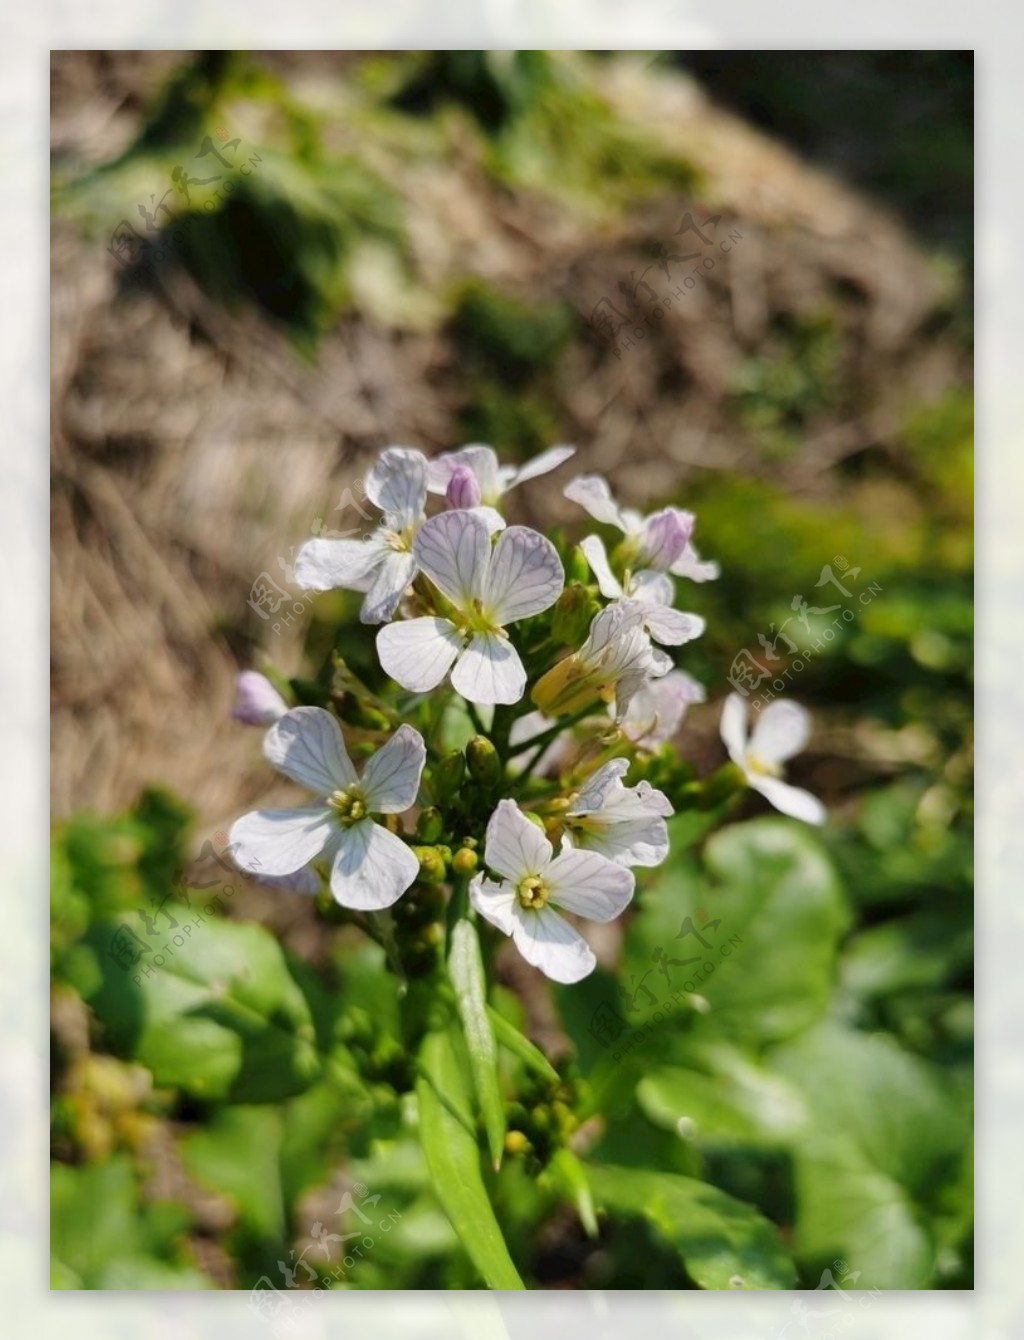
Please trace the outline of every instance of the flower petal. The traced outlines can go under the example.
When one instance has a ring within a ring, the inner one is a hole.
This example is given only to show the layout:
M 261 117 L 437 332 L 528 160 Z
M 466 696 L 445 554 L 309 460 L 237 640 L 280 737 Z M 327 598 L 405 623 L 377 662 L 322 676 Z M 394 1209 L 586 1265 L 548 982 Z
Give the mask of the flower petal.
M 625 866 L 614 862 L 594 851 L 566 847 L 545 871 L 544 880 L 553 902 L 568 911 L 590 920 L 606 922 L 621 914 L 632 898 L 635 885 L 634 877 Z
M 495 633 L 477 633 L 459 657 L 452 673 L 451 682 L 456 691 L 469 701 L 481 705 L 512 704 L 518 702 L 523 695 L 526 684 L 526 672 L 518 653 L 507 638 Z
M 630 703 L 622 728 L 627 737 L 647 749 L 652 750 L 673 737 L 681 724 L 688 706 L 694 702 L 704 702 L 706 694 L 703 685 L 684 672 L 673 670 L 660 679 L 652 680 L 639 691 Z
M 416 562 L 412 553 L 389 550 L 377 568 L 371 585 L 362 605 L 360 619 L 363 624 L 377 624 L 389 621 L 393 616 L 402 597 L 416 574 Z
M 797 703 L 783 699 L 774 701 L 761 712 L 756 721 L 748 745 L 748 752 L 763 762 L 774 765 L 784 762 L 805 748 L 810 735 L 811 722 L 809 713 Z
M 426 756 L 424 740 L 420 733 L 408 724 L 403 724 L 369 760 L 363 772 L 360 785 L 368 810 L 374 813 L 402 813 L 415 803 Z
M 412 525 L 422 517 L 427 495 L 427 480 L 428 464 L 425 456 L 420 452 L 406 447 L 390 447 L 381 453 L 365 483 L 367 498 L 392 519 L 401 523 L 396 530 Z
M 391 906 L 415 881 L 419 872 L 419 862 L 408 845 L 384 827 L 367 818 L 342 831 L 331 872 L 330 885 L 333 898 L 343 906 L 361 910 L 378 910 Z
M 645 625 L 651 637 L 660 644 L 668 646 L 679 646 L 702 635 L 706 627 L 705 620 L 699 616 L 660 605 L 651 604 L 648 609 Z
M 338 723 L 328 711 L 314 706 L 300 706 L 285 713 L 266 734 L 263 747 L 264 757 L 281 773 L 321 796 L 351 785 L 356 779 L 356 772 L 348 756 Z
M 577 847 L 599 854 L 609 860 L 623 866 L 654 867 L 666 859 L 670 846 L 667 827 L 664 819 L 653 814 L 644 818 L 611 823 L 606 826 L 590 828 L 581 832 L 572 832 L 571 839 Z
M 743 767 L 746 750 L 747 720 L 748 713 L 746 700 L 737 693 L 730 693 L 723 707 L 720 723 L 720 735 L 733 762 Z
M 579 545 L 596 580 L 601 594 L 607 599 L 620 599 L 624 594 L 623 587 L 615 577 L 611 569 L 603 541 L 597 536 L 588 536 L 581 541 Z
M 484 500 L 493 503 L 500 496 L 499 469 L 497 457 L 492 448 L 484 444 L 470 444 L 456 451 L 445 453 L 429 462 L 429 488 L 432 493 L 445 493 L 452 475 L 458 467 L 465 467 L 472 471 L 480 488 Z
M 515 487 L 527 481 L 553 471 L 575 454 L 576 448 L 568 445 L 559 445 L 546 450 L 518 468 L 507 487 Z
M 750 787 L 759 792 L 780 812 L 794 818 L 813 824 L 823 824 L 827 817 L 827 811 L 820 800 L 807 791 L 793 786 L 777 778 L 761 777 L 753 777 L 748 779 Z
M 232 858 L 240 869 L 259 875 L 273 876 L 288 875 L 300 870 L 320 855 L 337 830 L 331 812 L 323 806 L 302 809 L 254 811 L 241 817 L 232 825 L 229 835 Z
M 299 551 L 294 566 L 295 583 L 303 589 L 321 591 L 340 589 L 365 591 L 370 583 L 374 569 L 383 559 L 385 551 L 376 533 L 364 540 L 344 539 L 313 539 L 306 542 Z
M 548 539 L 529 527 L 511 525 L 501 533 L 494 547 L 483 593 L 484 606 L 501 627 L 537 614 L 554 604 L 564 587 L 564 571 L 556 550 Z
M 422 617 L 384 625 L 377 634 L 376 643 L 381 666 L 389 676 L 403 687 L 415 692 L 427 692 L 443 681 L 463 645 L 463 639 L 449 620 L 432 617 Z
M 644 521 L 642 531 L 641 561 L 655 569 L 668 570 L 684 553 L 692 532 L 695 519 L 693 514 L 674 507 L 670 507 L 654 513 Z
M 482 598 L 490 553 L 490 537 L 486 523 L 472 511 L 458 510 L 443 512 L 425 522 L 414 540 L 414 553 L 420 567 L 444 596 L 461 610 L 473 610 L 474 601 Z
M 482 520 L 491 536 L 504 529 L 507 523 L 504 518 L 493 506 L 482 505 L 469 509 L 475 517 Z
M 613 793 L 621 784 L 621 780 L 627 773 L 630 765 L 628 759 L 617 758 L 609 761 L 592 774 L 567 812 L 570 815 L 581 815 L 599 811 Z
M 649 569 L 645 569 L 632 574 L 629 586 L 629 596 L 646 604 L 673 606 L 675 599 L 675 588 L 671 578 L 665 573 Z
M 236 702 L 231 716 L 247 725 L 267 726 L 279 719 L 288 709 L 286 702 L 267 678 L 258 672 L 247 669 L 238 675 L 236 683 Z
M 549 906 L 534 910 L 524 910 L 517 905 L 511 910 L 515 919 L 512 933 L 513 941 L 523 957 L 552 980 L 565 984 L 572 984 L 587 976 L 596 966 L 595 955 L 581 935 Z
M 507 935 L 512 935 L 515 920 L 513 911 L 516 901 L 514 889 L 507 884 L 490 880 L 480 873 L 472 880 L 468 891 L 471 904 L 478 913 Z
M 718 563 L 713 561 L 702 561 L 698 552 L 692 544 L 688 544 L 679 559 L 672 565 L 671 570 L 674 575 L 681 576 L 699 583 L 717 579 L 720 574 L 720 568 Z
M 597 521 L 614 526 L 625 532 L 627 526 L 621 510 L 612 497 L 608 483 L 603 477 L 596 475 L 579 476 L 570 482 L 562 492 L 566 498 L 579 504 Z
M 553 851 L 552 845 L 541 830 L 523 815 L 513 800 L 506 799 L 499 802 L 487 825 L 484 848 L 484 856 L 487 866 L 515 884 L 527 876 L 537 875 L 551 862 Z

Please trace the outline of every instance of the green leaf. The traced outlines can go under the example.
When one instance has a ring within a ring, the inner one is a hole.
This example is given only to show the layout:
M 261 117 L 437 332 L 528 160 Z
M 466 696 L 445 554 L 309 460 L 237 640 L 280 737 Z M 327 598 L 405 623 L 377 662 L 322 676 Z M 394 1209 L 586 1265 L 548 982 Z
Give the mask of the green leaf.
M 701 1146 L 748 1145 L 784 1145 L 799 1137 L 809 1120 L 800 1092 L 728 1044 L 713 1044 L 693 1051 L 692 1068 L 662 1067 L 648 1073 L 637 1086 L 637 1099 L 642 1111 L 655 1124 Z
M 78 1167 L 56 1164 L 51 1167 L 51 1249 L 59 1265 L 57 1275 L 67 1282 L 73 1273 L 81 1281 L 78 1285 L 63 1283 L 60 1287 L 95 1288 L 104 1265 L 134 1239 L 138 1231 L 138 1216 L 135 1180 L 130 1161 L 126 1156 L 118 1155 L 103 1163 Z
M 136 1059 L 152 1071 L 156 1085 L 178 1088 L 201 1099 L 243 1102 L 273 1101 L 306 1089 L 321 1071 L 314 1023 L 308 1002 L 275 938 L 258 925 L 230 922 L 209 914 L 198 926 L 187 906 L 169 903 L 164 906 L 178 922 L 150 944 L 153 951 L 133 967 L 120 967 L 109 951 L 118 926 L 108 922 L 91 927 L 84 944 L 91 957 L 91 971 L 82 970 L 78 986 L 106 1031 L 107 1042 L 116 1053 Z
M 468 919 L 462 919 L 452 929 L 448 962 L 448 972 L 455 990 L 457 1006 L 465 1033 L 473 1082 L 483 1118 L 493 1165 L 496 1170 L 500 1167 L 506 1131 L 504 1105 L 498 1080 L 496 1043 L 486 1007 L 486 984 L 478 937 L 475 928 Z
M 641 910 L 629 930 L 624 978 L 643 1010 L 631 1020 L 639 1026 L 656 1008 L 642 992 L 641 983 L 664 1004 L 702 996 L 711 1009 L 693 1022 L 693 1031 L 702 1037 L 717 1034 L 761 1044 L 789 1038 L 823 1015 L 832 992 L 838 941 L 848 922 L 848 912 L 835 875 L 818 839 L 795 822 L 765 818 L 717 832 L 706 845 L 705 864 L 718 883 L 709 887 L 692 858 L 674 860 L 644 892 Z M 690 917 L 693 930 L 684 930 Z
M 436 1195 L 473 1264 L 491 1289 L 520 1289 L 524 1287 L 506 1247 L 483 1182 L 477 1141 L 463 1114 L 467 1106 L 464 1082 L 450 1031 L 428 1033 L 421 1044 L 419 1077 L 416 1086 L 423 1146 Z
M 253 1238 L 280 1242 L 285 1230 L 285 1209 L 281 1178 L 280 1155 L 282 1121 L 280 1112 L 272 1107 L 229 1107 L 218 1110 L 206 1126 L 183 1137 L 179 1145 L 186 1168 L 195 1179 L 210 1189 L 224 1195 L 235 1205 L 241 1222 Z
M 560 1194 L 574 1203 L 585 1231 L 591 1239 L 598 1239 L 599 1231 L 592 1194 L 586 1170 L 577 1157 L 566 1146 L 555 1151 L 545 1171 L 545 1176 L 553 1182 Z
M 150 1257 L 132 1254 L 121 1257 L 108 1263 L 100 1276 L 98 1287 L 109 1290 L 183 1290 L 212 1289 L 216 1286 L 210 1278 L 194 1267 L 170 1265 Z
M 508 1020 L 489 1005 L 487 1011 L 495 1037 L 499 1044 L 514 1055 L 528 1068 L 541 1077 L 555 1084 L 560 1083 L 560 1076 L 540 1049 L 528 1039 Z
M 708 1184 L 687 1177 L 644 1170 L 609 1167 L 587 1168 L 596 1199 L 613 1214 L 646 1220 L 664 1241 L 677 1251 L 690 1278 L 702 1289 L 792 1289 L 796 1277 L 793 1262 L 781 1243 L 776 1227 L 751 1207 Z

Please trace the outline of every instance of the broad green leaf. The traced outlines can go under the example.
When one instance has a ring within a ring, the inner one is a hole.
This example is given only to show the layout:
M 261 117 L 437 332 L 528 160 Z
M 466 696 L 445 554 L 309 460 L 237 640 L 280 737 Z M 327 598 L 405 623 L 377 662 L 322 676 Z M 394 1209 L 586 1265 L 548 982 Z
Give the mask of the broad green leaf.
M 488 1005 L 487 1012 L 497 1042 L 514 1055 L 528 1068 L 541 1077 L 555 1084 L 560 1083 L 560 1076 L 540 1049 L 522 1034 L 517 1027 Z
M 475 928 L 468 919 L 461 919 L 452 930 L 448 960 L 448 972 L 455 990 L 457 1007 L 464 1029 L 473 1083 L 483 1118 L 493 1165 L 496 1170 L 500 1167 L 506 1130 L 504 1104 L 498 1081 L 496 1044 L 486 1005 L 486 984 L 478 937 Z
M 107 1290 L 193 1290 L 212 1289 L 216 1286 L 210 1278 L 194 1267 L 170 1265 L 150 1257 L 135 1255 L 126 1255 L 110 1262 L 103 1270 L 98 1287 Z
M 278 1110 L 270 1106 L 236 1107 L 219 1109 L 204 1127 L 184 1136 L 179 1145 L 188 1172 L 204 1186 L 225 1196 L 235 1205 L 241 1222 L 253 1238 L 279 1242 L 285 1233 L 285 1209 L 281 1178 L 280 1157 L 282 1118 Z
M 902 991 L 942 987 L 971 968 L 973 957 L 973 934 L 970 922 L 953 914 L 921 911 L 867 928 L 852 938 L 842 957 L 842 984 L 857 997 L 873 999 Z
M 644 1170 L 609 1167 L 588 1167 L 588 1175 L 597 1202 L 614 1215 L 644 1219 L 678 1253 L 690 1278 L 702 1289 L 792 1289 L 796 1278 L 794 1264 L 781 1242 L 776 1227 L 751 1207 L 708 1184 L 687 1177 Z
M 57 1164 L 51 1165 L 51 1249 L 61 1268 L 57 1273 L 66 1281 L 72 1271 L 81 1281 L 77 1286 L 64 1283 L 60 1287 L 96 1288 L 104 1266 L 138 1236 L 139 1229 L 136 1184 L 130 1160 L 120 1154 L 103 1163 L 78 1167 Z
M 466 1122 L 467 1094 L 450 1032 L 428 1032 L 420 1048 L 420 1074 L 416 1084 L 422 1140 L 435 1193 L 474 1266 L 491 1289 L 520 1289 L 525 1288 L 509 1255 L 486 1190 L 480 1169 L 480 1153 L 474 1131 Z
M 815 1132 L 838 1136 L 861 1152 L 866 1161 L 917 1196 L 934 1191 L 940 1181 L 958 1171 L 960 1154 L 969 1136 L 969 1122 L 929 1063 L 905 1051 L 889 1035 L 858 1033 L 835 1024 L 824 1024 L 768 1054 L 771 1067 L 802 1092 Z
M 232 922 L 208 914 L 198 926 L 187 906 L 167 903 L 166 908 L 179 924 L 164 932 L 139 964 L 124 968 L 112 957 L 111 944 L 118 926 L 101 922 L 91 928 L 84 943 L 92 957 L 92 973 L 83 970 L 79 987 L 104 1029 L 112 1051 L 141 1061 L 152 1071 L 156 1085 L 175 1087 L 202 1099 L 259 1102 L 283 1098 L 307 1088 L 320 1074 L 315 1028 L 307 999 L 289 969 L 282 948 L 269 933 L 257 925 Z
M 645 1115 L 657 1125 L 701 1146 L 765 1144 L 784 1145 L 799 1137 L 809 1118 L 799 1091 L 728 1044 L 715 1044 L 695 1050 L 690 1068 L 664 1066 L 649 1072 L 637 1086 L 637 1100 Z
M 824 1014 L 833 986 L 837 944 L 849 917 L 836 877 L 818 839 L 794 821 L 766 819 L 722 829 L 707 842 L 704 864 L 715 882 L 709 884 L 690 857 L 671 862 L 643 893 L 640 912 L 629 929 L 623 981 L 640 1010 L 631 1020 L 637 1025 L 656 1010 L 651 995 L 662 1005 L 702 996 L 711 1008 L 693 1022 L 693 1031 L 703 1037 L 718 1034 L 757 1043 L 777 1042 L 802 1030 Z

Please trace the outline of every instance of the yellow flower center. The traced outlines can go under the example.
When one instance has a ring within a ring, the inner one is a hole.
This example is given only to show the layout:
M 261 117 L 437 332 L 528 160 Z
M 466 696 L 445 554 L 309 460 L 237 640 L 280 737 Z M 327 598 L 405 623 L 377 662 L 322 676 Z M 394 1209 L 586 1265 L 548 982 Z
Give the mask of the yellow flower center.
M 364 798 L 356 786 L 352 786 L 344 790 L 339 790 L 332 793 L 327 802 L 328 806 L 336 812 L 339 818 L 346 826 L 350 826 L 365 818 L 368 813 Z
M 748 752 L 745 758 L 745 764 L 748 771 L 756 776 L 777 777 L 782 776 L 782 769 L 779 764 L 767 762 L 756 755 Z
M 546 904 L 549 898 L 549 892 L 545 884 L 539 877 L 529 876 L 519 882 L 516 892 L 519 903 L 525 909 L 538 910 Z

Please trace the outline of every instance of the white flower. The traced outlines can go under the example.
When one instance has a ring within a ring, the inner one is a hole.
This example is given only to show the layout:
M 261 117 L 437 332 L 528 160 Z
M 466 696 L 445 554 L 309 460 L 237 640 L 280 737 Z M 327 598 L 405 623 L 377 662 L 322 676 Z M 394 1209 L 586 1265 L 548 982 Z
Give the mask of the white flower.
M 651 678 L 667 673 L 672 667 L 671 660 L 652 645 L 644 629 L 648 608 L 642 601 L 626 599 L 608 606 L 593 618 L 587 638 L 579 650 L 559 662 L 537 682 L 532 695 L 535 705 L 545 714 L 558 716 L 576 712 L 595 699 L 614 700 L 616 721 L 624 716 L 632 698 Z
M 413 538 L 424 519 L 427 494 L 427 462 L 422 453 L 405 447 L 390 447 L 381 454 L 366 481 L 366 495 L 384 514 L 378 529 L 364 539 L 312 539 L 302 546 L 295 563 L 295 580 L 302 588 L 321 591 L 338 588 L 366 592 L 360 616 L 363 623 L 374 624 L 389 621 L 417 571 L 412 549 Z
M 442 455 L 429 462 L 429 488 L 432 493 L 445 494 L 456 470 L 463 468 L 472 473 L 479 493 L 479 498 L 485 505 L 496 506 L 506 492 L 524 482 L 552 471 L 575 453 L 575 448 L 568 446 L 555 446 L 519 467 L 500 465 L 493 449 L 485 445 L 474 444 Z M 469 497 L 475 496 L 468 491 L 458 496 Z
M 423 693 L 438 686 L 451 669 L 451 684 L 467 701 L 487 705 L 515 703 L 523 696 L 527 677 L 519 655 L 509 640 L 505 627 L 549 608 L 556 601 L 564 585 L 564 573 L 554 545 L 532 529 L 516 525 L 502 532 L 493 548 L 486 524 L 473 511 L 446 511 L 424 523 L 414 542 L 415 561 L 453 608 L 452 617 L 423 617 L 388 625 L 377 634 L 378 653 L 384 670 L 404 688 Z
M 704 702 L 706 696 L 704 686 L 683 671 L 673 670 L 662 677 L 647 682 L 632 699 L 621 725 L 624 734 L 633 742 L 644 749 L 652 751 L 673 737 L 679 728 L 689 705 L 695 702 Z
M 677 572 L 681 575 L 689 575 L 684 569 L 694 523 L 694 514 L 673 507 L 665 508 L 645 518 L 637 511 L 619 506 L 612 496 L 607 481 L 596 475 L 578 477 L 565 487 L 564 496 L 582 506 L 594 519 L 617 528 L 626 536 L 625 551 L 630 567 L 654 569 L 659 572 Z
M 660 644 L 673 646 L 680 645 L 702 635 L 706 627 L 704 619 L 697 615 L 672 609 L 675 593 L 671 579 L 663 571 L 645 570 L 628 573 L 624 585 L 613 574 L 603 542 L 598 536 L 588 536 L 580 543 L 580 547 L 596 579 L 602 595 L 611 600 L 634 598 L 646 606 L 644 625 L 651 637 Z
M 470 899 L 477 912 L 511 937 L 522 956 L 553 980 L 566 984 L 578 981 L 593 970 L 597 959 L 581 935 L 553 909 L 557 907 L 590 920 L 608 921 L 619 915 L 631 900 L 635 883 L 630 871 L 595 852 L 565 847 L 557 857 L 543 832 L 526 818 L 512 800 L 501 800 L 492 815 L 486 829 L 484 856 L 487 866 L 501 877 L 497 882 L 478 874 L 470 886 Z
M 822 824 L 826 818 L 826 811 L 821 801 L 806 791 L 781 781 L 782 764 L 805 747 L 810 731 L 809 713 L 795 703 L 784 700 L 772 702 L 760 715 L 748 741 L 747 736 L 747 702 L 738 693 L 731 693 L 725 702 L 721 719 L 721 737 L 733 762 L 742 770 L 749 786 L 761 794 L 782 813 L 809 823 Z
M 288 709 L 287 703 L 266 677 L 258 672 L 249 670 L 239 673 L 236 682 L 236 700 L 232 716 L 244 724 L 256 726 L 269 726 L 279 719 Z
M 405 724 L 371 757 L 359 778 L 349 758 L 337 722 L 331 714 L 319 707 L 303 706 L 287 711 L 265 736 L 264 757 L 282 773 L 317 794 L 318 804 L 305 809 L 255 811 L 236 820 L 229 837 L 237 865 L 260 876 L 291 876 L 318 859 L 330 863 L 330 887 L 335 900 L 343 906 L 367 911 L 391 906 L 414 881 L 420 868 L 416 857 L 402 839 L 372 819 L 371 814 L 400 814 L 414 804 L 425 759 L 424 741 L 416 730 Z
M 644 780 L 632 787 L 624 786 L 621 779 L 629 769 L 629 760 L 617 758 L 605 764 L 591 776 L 566 812 L 566 828 L 573 845 L 594 851 L 620 864 L 630 866 L 656 866 L 664 860 L 669 850 L 668 830 L 665 819 L 673 814 L 672 806 L 665 795 Z
M 673 566 L 671 570 L 674 575 L 686 578 L 695 582 L 700 583 L 719 578 L 720 568 L 718 563 L 714 561 L 702 561 L 698 552 L 692 543 L 688 543 L 681 556 Z

